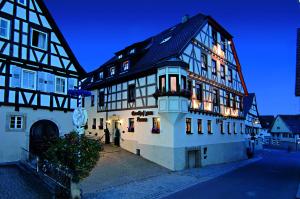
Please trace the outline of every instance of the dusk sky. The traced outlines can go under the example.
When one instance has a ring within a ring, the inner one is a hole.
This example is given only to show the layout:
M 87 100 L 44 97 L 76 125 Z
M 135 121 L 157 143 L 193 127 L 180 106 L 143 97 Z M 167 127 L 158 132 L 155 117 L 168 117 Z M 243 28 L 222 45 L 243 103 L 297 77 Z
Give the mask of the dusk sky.
M 115 52 L 135 42 L 141 41 L 162 31 L 180 22 L 183 15 L 188 14 L 192 16 L 198 13 L 209 15 L 215 19 L 233 35 L 239 58 L 242 65 L 242 69 L 249 92 L 256 92 L 260 115 L 271 114 L 300 114 L 300 100 L 295 97 L 296 33 L 296 28 L 300 26 L 300 4 L 298 0 L 214 0 L 62 0 L 45 0 L 50 11 L 81 65 L 89 72 L 95 69 L 113 56 Z

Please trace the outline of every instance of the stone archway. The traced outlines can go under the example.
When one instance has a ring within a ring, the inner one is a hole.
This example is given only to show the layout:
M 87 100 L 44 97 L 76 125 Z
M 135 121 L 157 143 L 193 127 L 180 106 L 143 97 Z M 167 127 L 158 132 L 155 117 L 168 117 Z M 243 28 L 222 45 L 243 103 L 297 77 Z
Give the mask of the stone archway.
M 40 156 L 45 152 L 46 152 L 49 147 L 49 141 L 50 141 L 59 137 L 59 130 L 56 124 L 53 122 L 49 120 L 39 120 L 32 125 L 30 130 L 30 134 L 29 149 L 32 154 Z

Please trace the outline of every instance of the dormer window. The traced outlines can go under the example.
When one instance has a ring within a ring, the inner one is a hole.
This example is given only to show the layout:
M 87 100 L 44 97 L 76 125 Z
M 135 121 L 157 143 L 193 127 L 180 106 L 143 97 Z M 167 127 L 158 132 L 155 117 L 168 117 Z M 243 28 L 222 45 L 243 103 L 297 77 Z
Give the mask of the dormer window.
M 171 36 L 168 37 L 162 40 L 160 44 L 161 44 L 165 43 L 171 39 Z
M 130 54 L 134 54 L 136 50 L 135 49 L 131 49 L 129 53 Z
M 114 76 L 115 74 L 115 67 L 111 67 L 109 70 L 109 72 L 110 76 Z
M 103 80 L 104 76 L 103 72 L 100 72 L 99 75 L 99 79 L 102 80 Z
M 123 55 L 121 53 L 119 56 L 118 54 L 118 59 L 122 59 L 123 57 Z
M 128 60 L 122 63 L 122 71 L 127 71 L 129 68 L 129 61 Z

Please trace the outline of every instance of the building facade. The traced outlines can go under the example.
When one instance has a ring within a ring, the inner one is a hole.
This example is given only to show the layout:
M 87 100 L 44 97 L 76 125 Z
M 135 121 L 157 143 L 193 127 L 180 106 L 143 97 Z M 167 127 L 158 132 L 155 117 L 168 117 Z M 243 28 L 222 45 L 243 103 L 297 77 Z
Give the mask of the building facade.
M 246 158 L 245 127 L 243 113 L 243 98 L 248 93 L 244 82 L 240 65 L 231 35 L 211 17 L 199 14 L 191 18 L 185 16 L 180 23 L 155 36 L 127 47 L 116 53 L 114 57 L 97 69 L 89 74 L 84 80 L 83 87 L 93 92 L 92 96 L 85 99 L 85 107 L 88 111 L 89 118 L 87 132 L 89 136 L 120 142 L 120 146 L 129 151 L 172 170 L 180 170 L 188 168 L 239 160 Z M 107 127 L 109 134 L 104 132 Z
M 297 58 L 296 63 L 296 82 L 295 91 L 295 95 L 299 97 L 300 95 L 300 28 L 298 28 L 297 31 L 297 49 L 296 60 Z
M 249 93 L 249 95 L 248 96 L 244 98 L 244 108 L 245 124 L 245 128 L 246 138 L 248 143 L 248 147 L 255 149 L 253 150 L 258 150 L 262 149 L 263 139 L 262 134 L 261 136 L 262 131 L 262 127 L 259 118 L 259 113 L 257 104 L 256 95 L 253 93 Z
M 77 106 L 77 99 L 67 95 L 67 90 L 77 88 L 79 75 L 85 73 L 77 61 L 42 0 L 0 0 L 0 121 L 2 121 L 0 125 L 0 163 L 18 161 L 21 154 L 21 148 L 29 149 L 32 153 L 38 153 L 42 151 L 43 138 L 49 139 L 72 131 L 72 115 L 71 111 Z

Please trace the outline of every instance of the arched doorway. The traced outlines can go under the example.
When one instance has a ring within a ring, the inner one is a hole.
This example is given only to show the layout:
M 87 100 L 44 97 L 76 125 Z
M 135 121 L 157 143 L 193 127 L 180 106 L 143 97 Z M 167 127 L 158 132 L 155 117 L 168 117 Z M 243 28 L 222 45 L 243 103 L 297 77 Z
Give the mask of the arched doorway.
M 47 120 L 40 120 L 33 124 L 30 130 L 30 137 L 29 148 L 31 153 L 40 156 L 45 152 L 46 152 L 49 147 L 49 141 L 50 141 L 59 137 L 59 131 L 57 126 L 54 122 Z

